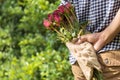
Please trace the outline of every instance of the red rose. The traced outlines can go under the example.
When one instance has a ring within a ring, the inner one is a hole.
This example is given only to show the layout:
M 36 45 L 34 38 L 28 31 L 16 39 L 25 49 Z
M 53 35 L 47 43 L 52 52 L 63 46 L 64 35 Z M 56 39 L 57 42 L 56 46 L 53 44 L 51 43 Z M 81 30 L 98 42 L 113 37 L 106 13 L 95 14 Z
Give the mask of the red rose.
M 63 13 L 61 14 L 65 13 L 65 7 L 66 6 L 62 5 L 58 7 L 58 10 L 61 12 L 59 13 Z
M 61 17 L 57 15 L 54 15 L 54 18 L 55 22 L 60 23 L 61 19 Z
M 52 23 L 46 19 L 43 21 L 43 25 L 48 29 L 50 29 L 50 27 Z
M 48 14 L 48 20 L 52 22 L 53 20 L 53 14 Z
M 55 14 L 60 15 L 61 14 L 60 10 L 55 10 L 53 13 L 53 17 L 54 15 Z
M 67 8 L 71 5 L 65 4 L 67 5 L 62 5 L 58 7 L 58 11 L 59 10 L 61 14 L 63 14 L 67 13 L 67 14 L 71 11 L 69 9 L 71 8 Z
M 54 20 L 55 22 L 60 23 L 60 22 L 62 19 L 60 15 L 60 11 L 59 10 L 55 10 L 53 14 Z

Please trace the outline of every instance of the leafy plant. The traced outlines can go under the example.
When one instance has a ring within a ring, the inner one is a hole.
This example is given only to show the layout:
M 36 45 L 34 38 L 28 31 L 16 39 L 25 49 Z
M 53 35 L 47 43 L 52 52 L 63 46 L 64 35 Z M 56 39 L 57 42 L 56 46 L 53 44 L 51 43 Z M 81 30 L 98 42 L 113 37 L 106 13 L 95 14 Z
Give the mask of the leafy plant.
M 68 80 L 73 80 L 72 75 L 70 70 L 70 66 L 68 60 L 68 52 L 64 45 L 58 41 L 54 41 L 55 38 L 56 40 L 56 36 L 45 30 L 42 24 L 43 19 L 46 15 L 47 14 L 51 12 L 59 5 L 60 1 L 39 0 L 38 0 L 0 0 L 0 48 L 0 80 L 63 80 L 67 79 Z

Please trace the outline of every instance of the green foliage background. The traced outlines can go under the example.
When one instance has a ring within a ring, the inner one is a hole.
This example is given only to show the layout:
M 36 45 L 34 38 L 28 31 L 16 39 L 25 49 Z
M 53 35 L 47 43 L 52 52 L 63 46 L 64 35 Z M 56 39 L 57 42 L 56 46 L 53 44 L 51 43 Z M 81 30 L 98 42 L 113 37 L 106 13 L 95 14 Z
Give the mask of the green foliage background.
M 68 61 L 68 51 L 64 44 L 60 43 L 57 39 L 56 36 L 44 28 L 42 24 L 42 21 L 47 15 L 49 13 L 56 9 L 60 2 L 61 1 L 53 0 L 0 0 L 0 80 L 73 80 L 71 69 L 70 65 Z

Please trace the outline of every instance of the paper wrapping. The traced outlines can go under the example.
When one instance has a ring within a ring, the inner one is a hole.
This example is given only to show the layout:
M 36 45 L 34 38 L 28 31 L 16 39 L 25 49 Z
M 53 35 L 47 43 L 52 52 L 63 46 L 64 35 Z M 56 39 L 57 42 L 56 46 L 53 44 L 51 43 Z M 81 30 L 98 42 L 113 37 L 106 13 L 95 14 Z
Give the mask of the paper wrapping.
M 86 42 L 79 44 L 74 44 L 71 42 L 67 42 L 66 45 L 67 46 L 69 50 L 76 59 L 83 73 L 87 80 L 91 80 L 93 76 L 93 69 L 95 68 L 99 71 L 101 71 L 101 66 L 99 62 L 98 61 L 96 53 L 92 45 L 93 44 L 88 43 L 90 42 Z

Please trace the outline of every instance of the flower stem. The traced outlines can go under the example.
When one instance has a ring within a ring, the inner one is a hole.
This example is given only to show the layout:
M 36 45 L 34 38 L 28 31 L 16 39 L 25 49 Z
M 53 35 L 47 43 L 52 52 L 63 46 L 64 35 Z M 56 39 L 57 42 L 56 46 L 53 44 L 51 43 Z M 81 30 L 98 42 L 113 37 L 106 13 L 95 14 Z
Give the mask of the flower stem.
M 58 31 L 58 30 L 53 27 L 52 28 L 56 33 L 57 31 L 57 34 L 61 36 L 65 39 L 66 38 L 65 35 L 64 35 Z M 63 42 L 64 42 L 64 41 L 63 40 Z
M 65 15 L 65 16 L 72 29 L 73 29 L 73 27 L 71 23 L 69 18 L 68 18 L 66 14 Z
M 70 11 L 72 14 L 76 22 L 77 20 L 78 22 L 78 20 L 74 12 L 72 12 L 74 11 L 70 9 Z

